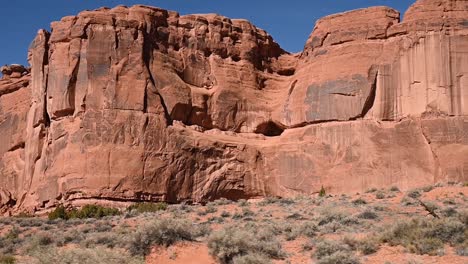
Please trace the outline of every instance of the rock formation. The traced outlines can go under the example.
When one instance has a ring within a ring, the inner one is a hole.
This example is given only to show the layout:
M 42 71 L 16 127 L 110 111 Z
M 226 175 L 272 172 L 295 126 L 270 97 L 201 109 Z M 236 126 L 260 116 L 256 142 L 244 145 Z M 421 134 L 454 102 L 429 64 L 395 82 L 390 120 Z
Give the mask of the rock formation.
M 3 78 L 0 85 L 0 209 L 42 211 L 61 203 L 108 200 L 125 202 L 136 201 L 200 202 L 223 197 L 235 199 L 270 195 L 287 196 L 316 193 L 323 186 L 330 192 L 358 192 L 369 188 L 395 186 L 406 189 L 439 182 L 468 181 L 468 4 L 466 0 L 418 0 L 406 13 L 400 23 L 400 13 L 388 7 L 374 7 L 328 16 L 318 21 L 302 53 L 293 55 L 285 51 L 264 31 L 245 21 L 212 14 L 179 16 L 176 12 L 145 6 L 105 8 L 89 11 L 52 23 L 52 32 L 39 31 L 31 46 L 29 54 L 30 70 L 16 65 L 2 68 Z

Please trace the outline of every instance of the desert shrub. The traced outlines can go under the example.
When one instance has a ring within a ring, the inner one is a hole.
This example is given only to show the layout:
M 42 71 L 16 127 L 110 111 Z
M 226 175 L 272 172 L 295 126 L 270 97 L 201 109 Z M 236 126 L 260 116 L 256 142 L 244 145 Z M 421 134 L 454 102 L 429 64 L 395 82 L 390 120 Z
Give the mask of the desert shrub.
M 17 221 L 19 226 L 22 227 L 41 227 L 44 223 L 44 221 L 43 220 L 39 218 L 34 218 L 30 217 L 28 218 L 19 218 Z
M 458 217 L 459 221 L 465 224 L 466 225 L 468 225 L 468 210 L 462 210 L 458 212 Z
M 253 216 L 256 214 L 253 211 L 246 207 L 242 208 L 242 216 L 245 217 Z
M 33 242 L 34 243 L 38 246 L 46 246 L 52 244 L 54 241 L 53 237 L 48 233 L 41 233 L 39 234 L 38 234 L 34 237 Z
M 297 237 L 302 236 L 306 237 L 311 238 L 315 237 L 317 235 L 318 229 L 317 225 L 312 221 L 307 221 L 303 222 L 299 225 L 291 225 L 291 224 L 287 222 L 281 223 L 277 225 L 277 229 L 281 231 L 280 232 L 284 234 L 287 241 L 291 241 L 296 239 Z
M 443 241 L 437 238 L 428 237 L 424 237 L 414 241 L 409 247 L 410 251 L 421 254 L 438 255 L 443 255 L 444 248 L 444 244 Z
M 149 213 L 154 212 L 167 210 L 168 206 L 166 203 L 162 202 L 154 203 L 147 202 L 143 202 L 141 203 L 136 203 L 132 205 L 127 208 L 128 211 L 135 211 L 138 213 Z
M 216 213 L 217 211 L 217 209 L 214 205 L 210 204 L 206 206 L 205 211 L 207 214 L 210 213 Z
M 287 205 L 294 204 L 295 202 L 293 199 L 277 197 L 273 196 L 271 196 L 264 198 L 259 204 L 260 206 L 264 206 L 270 204 L 274 204 Z
M 211 216 L 213 217 L 209 217 L 207 221 L 213 223 L 222 223 L 224 222 L 224 218 L 215 216 Z
M 22 240 L 19 236 L 21 232 L 17 227 L 14 227 L 8 231 L 3 237 L 0 237 L 0 254 L 4 254 L 6 255 L 15 253 L 16 249 L 23 243 L 23 238 Z
M 138 257 L 132 256 L 125 252 L 119 252 L 111 251 L 104 248 L 98 247 L 96 248 L 83 249 L 81 248 L 64 248 L 60 249 L 54 248 L 48 248 L 32 251 L 30 255 L 35 259 L 37 264 L 64 263 L 96 264 L 120 263 L 118 264 L 143 264 L 144 260 Z
M 366 209 L 366 210 L 359 214 L 358 215 L 357 217 L 362 219 L 366 219 L 370 220 L 379 218 L 378 217 L 378 214 L 373 211 L 369 209 Z
M 12 229 L 5 234 L 4 239 L 9 240 L 13 240 L 18 238 L 20 233 L 20 230 L 18 228 L 14 227 Z
M 421 195 L 421 194 L 419 190 L 411 190 L 405 195 L 411 198 L 416 199 L 422 196 Z
M 307 221 L 303 223 L 300 225 L 298 232 L 299 231 L 301 235 L 311 238 L 316 236 L 318 229 L 315 223 L 310 221 Z
M 230 226 L 214 233 L 208 238 L 208 245 L 211 254 L 217 258 L 222 264 L 232 263 L 235 258 L 253 254 L 260 255 L 271 258 L 281 258 L 284 253 L 282 252 L 281 245 L 276 239 L 274 231 L 271 227 L 260 227 L 254 225 L 245 227 L 237 226 Z M 250 257 L 246 257 L 241 260 L 245 261 Z
M 113 227 L 112 224 L 106 221 L 102 221 L 104 222 L 98 222 L 92 227 L 92 231 L 101 232 L 107 232 L 111 231 Z
M 193 241 L 198 234 L 196 233 L 196 229 L 189 221 L 176 219 L 163 219 L 161 220 L 156 220 L 141 227 L 132 234 L 131 235 L 128 247 L 129 250 L 132 255 L 147 255 L 152 245 L 161 245 L 168 246 L 173 244 L 178 241 Z
M 218 199 L 208 204 L 212 204 L 217 206 L 224 205 L 232 204 L 232 201 L 225 198 L 222 198 Z
M 231 216 L 229 212 L 225 211 L 224 211 L 222 212 L 221 212 L 220 216 L 226 218 L 226 217 L 230 217 Z
M 250 205 L 249 204 L 249 202 L 247 200 L 243 199 L 239 199 L 237 203 L 238 203 L 238 205 L 242 207 Z
M 291 214 L 287 216 L 286 215 L 286 219 L 290 219 L 299 220 L 304 219 L 302 215 L 298 213 L 293 213 Z
M 3 225 L 10 225 L 12 223 L 12 219 L 7 217 L 0 217 L 0 224 Z
M 395 192 L 399 192 L 400 191 L 398 187 L 396 186 L 392 186 L 391 188 L 390 186 L 390 191 Z
M 10 255 L 0 255 L 0 264 L 15 264 L 16 262 L 16 261 L 15 257 L 14 257 Z
M 456 208 L 452 207 L 447 207 L 449 208 L 445 208 L 441 210 L 442 215 L 446 217 L 454 217 L 458 215 L 458 210 L 457 212 Z
M 369 238 L 367 239 L 366 239 L 359 241 L 358 248 L 364 255 L 369 255 L 374 253 L 377 252 L 380 247 L 380 243 L 377 239 Z
M 428 201 L 421 201 L 420 199 L 420 204 L 425 206 L 426 211 L 434 213 L 439 210 L 439 206 L 436 204 L 432 202 Z
M 377 191 L 379 189 L 375 188 L 370 188 L 372 189 L 369 189 L 365 192 L 368 193 L 372 193 Z
M 316 248 L 314 255 L 317 259 L 319 264 L 357 264 L 361 262 L 357 259 L 354 255 L 349 245 L 341 242 L 333 241 L 329 240 L 325 240 L 317 243 Z
M 421 188 L 423 192 L 429 192 L 435 188 L 432 186 L 426 186 L 422 188 Z
M 443 219 L 415 219 L 399 222 L 392 226 L 382 235 L 381 240 L 392 245 L 402 245 L 414 253 L 434 255 L 440 253 L 443 248 L 444 243 L 448 243 L 453 246 L 463 244 L 466 240 L 466 226 L 456 218 L 445 218 Z
M 242 255 L 234 257 L 232 263 L 235 264 L 267 264 L 271 263 L 271 260 L 266 256 L 262 254 L 249 252 L 245 255 Z
M 324 240 L 319 242 L 316 246 L 316 250 L 314 256 L 318 259 L 320 259 L 324 257 L 332 254 L 339 251 L 351 251 L 351 249 L 349 245 L 336 241 L 328 240 Z
M 449 199 L 445 199 L 443 202 L 443 204 L 448 205 L 456 205 L 456 203 L 454 199 L 450 198 Z
M 455 249 L 456 254 L 460 256 L 468 256 L 468 241 L 465 241 L 465 242 L 456 246 Z
M 355 217 L 348 214 L 344 211 L 338 208 L 328 207 L 322 209 L 320 215 L 316 219 L 319 227 L 322 231 L 329 232 L 335 232 L 341 229 L 353 226 L 359 224 L 359 220 Z
M 81 242 L 81 245 L 87 248 L 90 248 L 95 246 L 98 245 L 104 246 L 108 248 L 112 248 L 116 247 L 120 240 L 120 239 L 116 234 L 108 232 L 104 233 L 94 233 L 87 236 L 85 240 Z
M 363 205 L 367 204 L 367 201 L 363 200 L 365 199 L 359 198 L 357 199 L 352 201 L 353 204 L 356 205 Z
M 339 251 L 324 257 L 319 260 L 318 260 L 317 264 L 359 264 L 360 262 L 358 258 L 351 252 L 341 251 Z
M 387 209 L 387 208 L 383 206 L 379 205 L 375 205 L 374 207 L 373 205 L 373 209 L 376 211 L 380 211 L 380 212 L 388 210 Z
M 381 191 L 377 191 L 375 195 L 376 199 L 384 199 L 385 197 L 385 193 Z
M 401 199 L 401 204 L 405 206 L 413 206 L 421 204 L 418 201 L 407 196 L 406 196 Z

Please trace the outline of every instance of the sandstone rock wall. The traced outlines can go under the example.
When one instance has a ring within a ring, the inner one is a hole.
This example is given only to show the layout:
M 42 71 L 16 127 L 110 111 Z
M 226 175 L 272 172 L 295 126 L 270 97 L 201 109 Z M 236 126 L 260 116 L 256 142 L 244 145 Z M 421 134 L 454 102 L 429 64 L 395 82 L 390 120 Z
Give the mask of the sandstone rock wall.
M 385 7 L 375 7 L 329 16 L 318 21 L 301 54 L 290 54 L 280 48 L 267 33 L 244 20 L 232 19 L 213 14 L 180 16 L 175 12 L 144 6 L 105 8 L 89 11 L 52 23 L 52 33 L 40 30 L 30 48 L 31 74 L 5 68 L 5 77 L 0 82 L 0 133 L 5 136 L 0 139 L 0 207 L 41 211 L 61 203 L 91 200 L 134 201 L 144 200 L 178 202 L 186 200 L 199 202 L 222 197 L 235 199 L 271 195 L 289 196 L 317 192 L 323 185 L 329 192 L 357 192 L 373 187 L 398 186 L 405 189 L 446 181 L 468 181 L 467 95 L 468 1 L 443 0 L 420 0 L 409 9 L 401 23 L 398 11 Z

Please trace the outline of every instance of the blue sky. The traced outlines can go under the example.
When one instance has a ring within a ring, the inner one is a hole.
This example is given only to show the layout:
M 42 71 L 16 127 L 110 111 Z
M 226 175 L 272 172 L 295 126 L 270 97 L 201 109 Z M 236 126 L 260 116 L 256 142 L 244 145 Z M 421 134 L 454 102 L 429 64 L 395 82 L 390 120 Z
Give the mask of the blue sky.
M 27 49 L 38 29 L 43 28 L 49 30 L 51 21 L 60 20 L 62 16 L 73 15 L 85 9 L 95 9 L 102 6 L 112 7 L 121 4 L 127 5 L 142 4 L 150 5 L 177 11 L 182 14 L 199 13 L 217 13 L 232 18 L 244 18 L 249 20 L 258 27 L 265 29 L 286 50 L 292 52 L 301 51 L 309 34 L 312 30 L 316 20 L 326 15 L 358 8 L 383 5 L 395 8 L 402 13 L 416 0 L 336 0 L 328 1 L 306 0 L 211 0 L 82 0 L 28 0 L 24 1 L 2 1 L 0 9 L 0 18 L 3 19 L 0 46 L 0 65 L 16 63 L 27 64 Z

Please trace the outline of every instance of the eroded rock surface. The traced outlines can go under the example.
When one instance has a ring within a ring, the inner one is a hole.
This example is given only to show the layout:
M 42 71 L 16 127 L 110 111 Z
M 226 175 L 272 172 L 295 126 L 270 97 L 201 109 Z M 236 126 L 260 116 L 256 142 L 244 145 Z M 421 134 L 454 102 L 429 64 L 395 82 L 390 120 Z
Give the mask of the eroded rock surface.
M 420 0 L 409 9 L 401 23 L 398 11 L 385 7 L 374 7 L 328 16 L 318 21 L 301 54 L 288 54 L 266 32 L 245 21 L 212 14 L 179 16 L 176 12 L 145 6 L 106 8 L 81 13 L 52 24 L 52 34 L 41 29 L 32 43 L 29 56 L 31 70 L 14 66 L 2 68 L 4 79 L 0 81 L 0 206 L 17 210 L 44 210 L 57 204 L 82 200 L 151 201 L 204 201 L 221 197 L 237 199 L 269 195 L 289 196 L 317 192 L 323 185 L 329 192 L 357 192 L 373 187 L 397 186 L 404 189 L 451 180 L 468 181 L 467 153 L 468 69 L 468 1 L 438 1 Z

